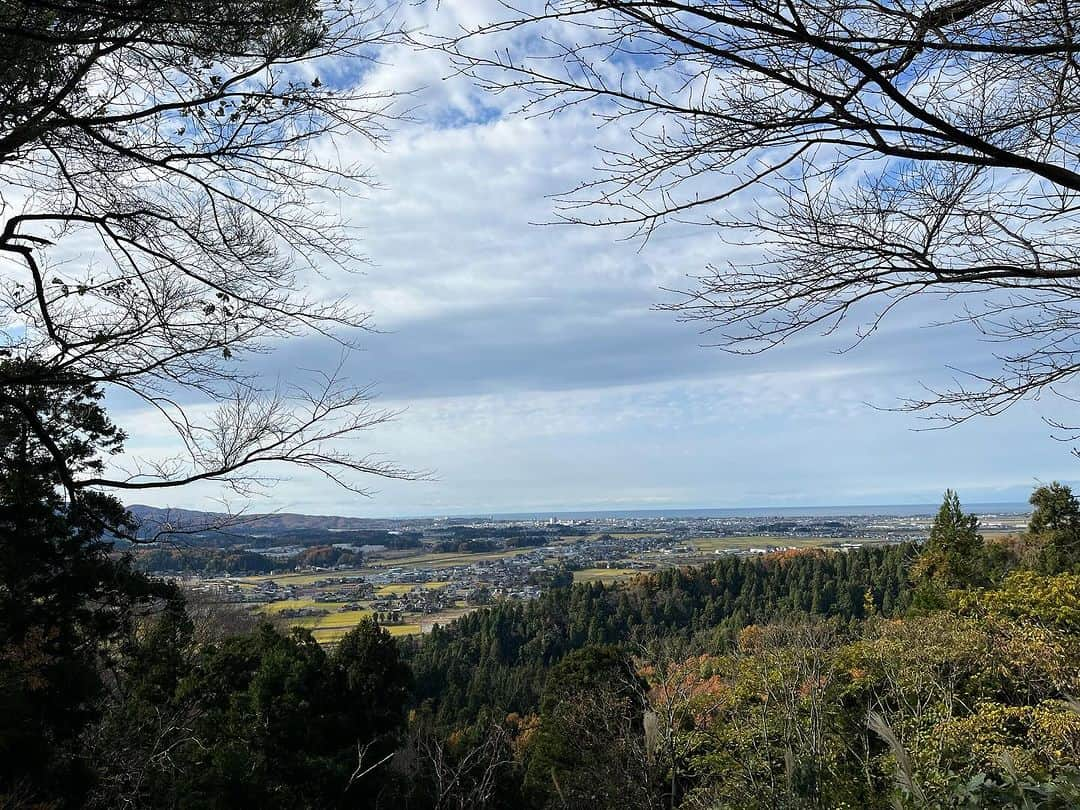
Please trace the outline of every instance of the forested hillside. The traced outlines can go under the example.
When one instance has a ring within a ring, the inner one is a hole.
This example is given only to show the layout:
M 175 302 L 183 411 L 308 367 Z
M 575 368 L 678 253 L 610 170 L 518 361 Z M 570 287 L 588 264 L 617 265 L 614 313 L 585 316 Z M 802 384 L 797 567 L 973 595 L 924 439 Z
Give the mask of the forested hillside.
M 846 623 L 864 618 L 867 611 L 891 615 L 904 609 L 910 599 L 906 571 L 916 551 L 909 545 L 881 547 L 865 546 L 845 554 L 816 551 L 782 553 L 765 558 L 727 557 L 701 568 L 665 570 L 621 585 L 595 583 L 551 590 L 534 603 L 508 602 L 470 614 L 446 628 L 437 628 L 421 642 L 409 643 L 409 656 L 416 678 L 416 697 L 433 709 L 440 728 L 474 721 L 482 711 L 536 712 L 548 669 L 570 651 L 589 645 L 676 638 L 724 647 L 746 625 L 810 616 L 837 617 Z
M 1052 484 L 1035 490 L 1029 531 L 986 543 L 954 493 L 948 493 L 925 544 L 849 551 L 783 553 L 759 559 L 725 559 L 698 569 L 666 571 L 617 586 L 587 585 L 555 591 L 529 605 L 505 603 L 464 618 L 407 649 L 416 680 L 406 761 L 431 763 L 399 799 L 410 806 L 576 808 L 915 808 L 964 807 L 1069 808 L 1080 804 L 1080 506 L 1067 487 Z

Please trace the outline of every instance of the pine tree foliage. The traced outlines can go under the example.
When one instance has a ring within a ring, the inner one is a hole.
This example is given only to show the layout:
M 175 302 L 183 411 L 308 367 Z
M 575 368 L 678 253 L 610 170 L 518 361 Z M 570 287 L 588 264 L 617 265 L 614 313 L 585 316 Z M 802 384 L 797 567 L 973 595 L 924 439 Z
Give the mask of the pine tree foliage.
M 908 545 L 884 547 L 865 546 L 844 554 L 811 551 L 759 559 L 727 558 L 699 568 L 663 570 L 622 585 L 586 584 L 550 591 L 532 603 L 506 602 L 465 616 L 447 628 L 437 628 L 420 644 L 413 643 L 408 653 L 417 681 L 417 699 L 429 701 L 441 726 L 448 727 L 473 722 L 483 711 L 536 712 L 549 669 L 569 652 L 591 644 L 607 644 L 659 637 L 706 638 L 710 644 L 724 644 L 746 625 L 813 615 L 857 622 L 870 602 L 889 616 L 907 606 L 907 569 L 914 550 Z
M 913 572 L 916 578 L 937 587 L 953 588 L 977 584 L 983 572 L 983 538 L 978 532 L 978 518 L 973 514 L 964 513 L 957 494 L 951 490 L 947 490 L 942 504 L 931 526 L 929 536 Z

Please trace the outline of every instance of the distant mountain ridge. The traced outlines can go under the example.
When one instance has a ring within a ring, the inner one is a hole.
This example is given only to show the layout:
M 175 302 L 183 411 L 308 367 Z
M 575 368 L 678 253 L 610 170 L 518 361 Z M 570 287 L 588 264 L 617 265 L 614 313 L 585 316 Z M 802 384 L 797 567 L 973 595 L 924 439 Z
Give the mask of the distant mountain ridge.
M 307 515 L 292 513 L 259 513 L 231 515 L 223 512 L 219 513 L 177 508 L 162 508 L 136 504 L 127 508 L 143 527 L 158 529 L 166 525 L 181 529 L 193 529 L 226 525 L 245 532 L 265 532 L 272 533 L 302 530 L 354 530 L 377 529 L 396 522 L 382 519 Z

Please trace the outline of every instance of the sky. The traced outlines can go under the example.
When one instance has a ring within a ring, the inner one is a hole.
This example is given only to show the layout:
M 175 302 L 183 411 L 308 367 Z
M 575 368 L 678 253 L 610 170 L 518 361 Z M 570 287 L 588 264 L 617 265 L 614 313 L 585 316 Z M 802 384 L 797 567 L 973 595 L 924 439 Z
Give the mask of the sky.
M 706 346 L 707 336 L 656 307 L 710 263 L 736 258 L 715 228 L 668 225 L 644 243 L 616 230 L 536 224 L 553 219 L 553 197 L 596 175 L 597 145 L 617 146 L 628 137 L 580 108 L 552 119 L 517 116 L 512 100 L 486 94 L 452 72 L 442 55 L 400 47 L 363 79 L 371 87 L 412 88 L 410 120 L 398 123 L 382 152 L 360 142 L 334 145 L 344 156 L 370 166 L 380 185 L 362 198 L 331 201 L 361 234 L 360 247 L 372 262 L 357 273 L 332 273 L 311 283 L 326 296 L 341 294 L 372 312 L 377 329 L 344 364 L 351 382 L 375 384 L 380 405 L 402 413 L 349 449 L 377 452 L 411 469 L 432 471 L 428 481 L 371 481 L 368 499 L 337 489 L 315 475 L 297 475 L 270 490 L 249 509 L 381 517 L 600 509 L 932 503 L 950 486 L 969 502 L 1020 501 L 1040 482 L 1080 478 L 1069 444 L 1055 440 L 1042 418 L 1069 416 L 1062 401 L 1026 402 L 1002 416 L 937 431 L 912 414 L 890 411 L 902 397 L 949 378 L 947 364 L 978 372 L 992 368 L 992 349 L 965 328 L 925 328 L 940 306 L 927 300 L 900 309 L 874 337 L 846 354 L 844 337 L 807 335 L 764 355 L 740 358 Z M 327 342 L 301 338 L 284 344 L 259 367 L 268 380 L 339 358 Z M 408 26 L 447 31 L 484 15 L 483 2 L 460 0 L 405 9 Z M 160 506 L 218 508 L 220 494 L 207 485 L 178 491 L 140 494 L 140 501 Z M 152 454 L 169 450 L 169 439 L 146 422 L 129 443 L 129 452 Z M 756 204 L 752 192 L 739 205 Z

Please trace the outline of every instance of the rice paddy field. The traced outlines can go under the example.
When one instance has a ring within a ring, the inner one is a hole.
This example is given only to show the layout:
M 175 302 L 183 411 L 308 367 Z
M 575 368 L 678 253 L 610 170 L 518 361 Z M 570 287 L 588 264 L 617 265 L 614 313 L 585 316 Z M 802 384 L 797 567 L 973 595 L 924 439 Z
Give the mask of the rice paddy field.
M 334 644 L 364 618 L 383 612 L 372 607 L 374 601 L 403 596 L 418 591 L 438 592 L 451 584 L 448 580 L 435 580 L 424 582 L 395 582 L 379 584 L 374 587 L 374 600 L 331 601 L 315 598 L 322 593 L 348 587 L 373 575 L 385 575 L 386 571 L 380 565 L 362 568 L 315 573 L 262 575 L 238 578 L 229 581 L 247 594 L 272 581 L 279 588 L 289 588 L 301 592 L 302 596 L 259 603 L 248 603 L 251 611 L 290 626 L 308 628 L 319 643 Z M 429 631 L 436 624 L 446 624 L 472 609 L 456 601 L 452 606 L 435 613 L 404 613 L 402 620 L 382 623 L 393 636 L 414 635 Z M 400 557 L 393 560 L 394 567 L 407 571 L 412 568 L 435 567 L 457 564 L 457 560 L 474 561 L 499 555 L 432 554 Z M 282 615 L 296 612 L 309 612 L 316 615 Z

